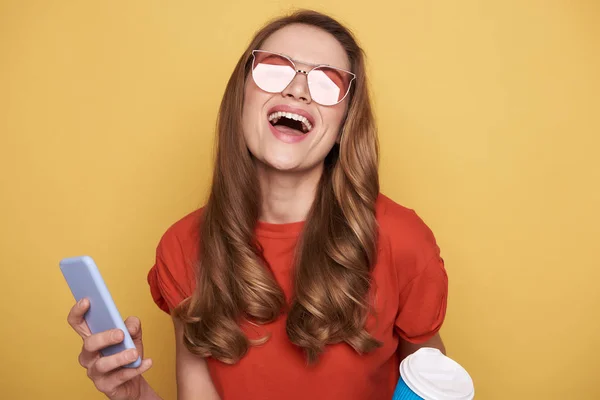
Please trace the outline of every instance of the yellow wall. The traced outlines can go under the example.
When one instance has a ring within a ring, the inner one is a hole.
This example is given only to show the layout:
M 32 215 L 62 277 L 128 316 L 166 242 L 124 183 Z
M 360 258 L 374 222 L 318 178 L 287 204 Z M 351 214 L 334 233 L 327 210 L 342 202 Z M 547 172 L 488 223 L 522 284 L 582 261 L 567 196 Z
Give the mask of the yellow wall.
M 598 239 L 600 235 L 600 168 L 598 158 L 600 147 L 600 2 L 586 1 L 358 1 L 321 0 L 293 3 L 330 12 L 353 27 L 368 53 L 382 146 L 382 185 L 387 195 L 419 211 L 438 236 L 450 273 L 451 297 L 443 334 L 451 355 L 469 369 L 476 383 L 478 399 L 599 399 L 597 349 L 600 344 Z M 87 252 L 97 260 L 124 317 L 135 313 L 143 319 L 147 351 L 156 364 L 146 377 L 167 400 L 175 397 L 172 332 L 169 319 L 152 304 L 145 279 L 157 241 L 168 225 L 201 203 L 207 188 L 215 114 L 227 77 L 254 30 L 267 18 L 291 7 L 291 3 L 270 0 L 236 1 L 4 1 L 0 1 L 0 308 L 0 397 L 4 399 L 101 399 L 77 363 L 80 342 L 64 321 L 72 299 L 57 266 L 59 258 Z

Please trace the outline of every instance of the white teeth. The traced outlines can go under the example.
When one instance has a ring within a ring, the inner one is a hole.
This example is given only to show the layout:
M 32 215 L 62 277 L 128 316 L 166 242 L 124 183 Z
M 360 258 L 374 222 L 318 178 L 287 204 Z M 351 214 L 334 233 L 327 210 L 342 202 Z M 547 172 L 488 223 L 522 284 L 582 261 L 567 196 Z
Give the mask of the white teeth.
M 308 132 L 312 129 L 312 125 L 306 117 L 294 113 L 284 112 L 275 112 L 269 115 L 268 120 L 273 123 L 276 123 L 280 118 L 284 117 L 298 121 L 300 121 L 303 125 L 303 129 L 304 133 Z

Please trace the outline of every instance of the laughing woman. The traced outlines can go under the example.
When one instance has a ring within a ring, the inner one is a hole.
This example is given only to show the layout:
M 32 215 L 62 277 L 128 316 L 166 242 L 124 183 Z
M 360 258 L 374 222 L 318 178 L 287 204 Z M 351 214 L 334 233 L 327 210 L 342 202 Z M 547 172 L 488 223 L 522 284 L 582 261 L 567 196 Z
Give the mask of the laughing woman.
M 165 233 L 157 248 L 156 262 L 147 277 L 155 303 L 172 317 L 175 328 L 178 399 L 391 399 L 399 374 L 399 361 L 422 346 L 444 348 L 438 332 L 445 317 L 448 280 L 434 235 L 417 214 L 380 193 L 376 128 L 368 92 L 363 53 L 349 30 L 328 16 L 304 10 L 270 22 L 258 32 L 240 58 L 227 85 L 220 109 L 217 136 L 218 146 L 210 195 L 205 206 L 174 223 Z M 118 332 L 89 333 L 82 316 L 90 305 L 85 301 L 73 307 L 68 320 L 85 341 L 80 360 L 98 389 L 113 400 L 159 399 L 141 374 L 152 365 L 146 358 L 138 369 L 121 368 L 142 352 L 140 320 L 131 317 L 126 323 L 139 349 L 100 358 L 99 350 L 122 339 Z

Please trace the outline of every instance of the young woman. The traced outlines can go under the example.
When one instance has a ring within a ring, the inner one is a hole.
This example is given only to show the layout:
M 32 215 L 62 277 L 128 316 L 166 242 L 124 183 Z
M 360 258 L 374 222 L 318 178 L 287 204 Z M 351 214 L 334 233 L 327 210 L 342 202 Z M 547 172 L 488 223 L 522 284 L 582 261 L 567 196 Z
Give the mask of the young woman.
M 261 28 L 242 55 L 227 85 L 219 113 L 217 153 L 210 196 L 205 206 L 173 224 L 161 238 L 155 264 L 147 277 L 156 305 L 172 316 L 176 334 L 178 399 L 390 399 L 399 376 L 398 366 L 401 359 L 422 346 L 444 348 L 438 333 L 446 312 L 447 277 L 433 233 L 415 213 L 379 193 L 377 136 L 367 86 L 363 53 L 350 32 L 330 17 L 305 10 L 276 20 Z M 139 348 L 109 357 L 99 357 L 98 350 L 123 339 L 118 331 L 91 335 L 82 317 L 89 305 L 85 300 L 72 308 L 68 320 L 85 341 L 79 359 L 98 389 L 112 399 L 159 399 L 141 375 L 152 365 L 148 358 L 138 369 L 119 368 L 143 352 L 139 319 L 130 318 L 126 323 Z

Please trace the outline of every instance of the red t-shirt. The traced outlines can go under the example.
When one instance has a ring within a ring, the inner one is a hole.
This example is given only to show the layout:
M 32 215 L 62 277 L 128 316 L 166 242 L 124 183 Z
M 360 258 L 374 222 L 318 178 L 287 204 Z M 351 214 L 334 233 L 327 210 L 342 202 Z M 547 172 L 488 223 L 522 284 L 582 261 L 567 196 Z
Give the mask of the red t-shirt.
M 373 270 L 373 289 L 375 293 L 375 317 L 370 317 L 366 328 L 375 338 L 383 342 L 383 346 L 366 355 L 359 355 L 345 343 L 328 346 L 316 365 L 308 367 L 302 351 L 288 341 L 285 329 L 285 314 L 272 323 L 260 326 L 247 325 L 242 327 L 250 338 L 259 338 L 268 332 L 272 335 L 265 344 L 257 347 L 251 346 L 247 354 L 236 365 L 228 365 L 211 358 L 207 359 L 210 374 L 222 400 L 253 399 L 269 400 L 344 399 L 391 399 L 399 374 L 398 368 L 400 360 L 397 353 L 399 337 L 414 343 L 424 342 L 438 332 L 443 322 L 446 310 L 448 281 L 443 262 L 433 234 L 415 212 L 397 204 L 381 194 L 376 204 L 376 217 L 380 231 L 377 262 Z M 193 264 L 197 257 L 198 239 L 198 222 L 201 210 L 197 210 L 174 224 L 166 231 L 157 248 L 156 263 L 149 272 L 148 279 L 153 299 L 161 309 L 168 313 L 184 299 L 192 295 L 195 285 Z M 264 256 L 271 267 L 277 281 L 289 299 L 292 285 L 293 252 L 304 223 L 274 224 L 259 222 L 255 233 L 264 250 Z

